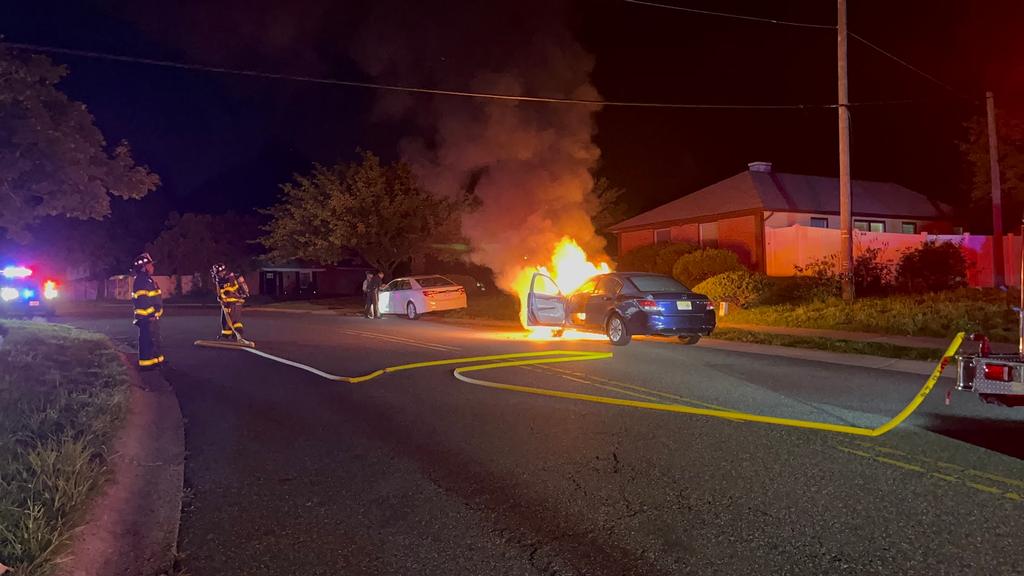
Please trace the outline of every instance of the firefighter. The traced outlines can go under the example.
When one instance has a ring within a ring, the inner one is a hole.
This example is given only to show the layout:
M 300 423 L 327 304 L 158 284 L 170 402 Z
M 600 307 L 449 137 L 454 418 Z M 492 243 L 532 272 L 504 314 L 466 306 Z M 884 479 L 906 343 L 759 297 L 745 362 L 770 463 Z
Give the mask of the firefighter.
M 364 284 L 364 291 L 366 295 L 366 317 L 373 319 L 382 319 L 379 306 L 379 295 L 383 282 L 383 272 L 376 271 L 374 272 L 369 272 L 366 280 Z
M 134 311 L 134 324 L 139 328 L 139 343 L 138 348 L 139 354 L 138 364 L 141 370 L 153 370 L 161 367 L 166 360 L 160 351 L 160 340 L 159 321 L 163 314 L 161 291 L 152 276 L 154 269 L 154 263 L 149 253 L 142 253 L 133 261 L 133 268 L 135 275 L 132 286 L 132 300 Z
M 238 341 L 244 340 L 243 336 L 244 326 L 242 320 L 242 307 L 245 300 L 249 295 L 249 290 L 243 276 L 231 273 L 223 263 L 218 263 L 213 266 L 211 270 L 217 290 L 218 298 L 222 308 L 221 321 L 221 330 L 220 339 Z

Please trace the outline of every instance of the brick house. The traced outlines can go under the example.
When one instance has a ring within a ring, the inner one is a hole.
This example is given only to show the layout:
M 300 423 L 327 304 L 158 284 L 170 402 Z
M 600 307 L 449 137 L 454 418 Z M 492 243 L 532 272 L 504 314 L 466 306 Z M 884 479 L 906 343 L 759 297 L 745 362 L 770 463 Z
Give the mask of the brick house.
M 765 229 L 798 226 L 839 229 L 839 179 L 776 172 L 768 161 L 748 164 L 748 170 L 614 225 L 607 230 L 616 236 L 619 254 L 653 243 L 688 242 L 707 247 L 719 247 L 735 251 L 744 262 L 756 270 L 765 271 L 766 252 Z M 894 183 L 854 180 L 852 192 L 854 227 L 865 232 L 917 234 L 940 234 L 961 233 L 952 227 L 950 207 L 931 200 L 921 194 Z

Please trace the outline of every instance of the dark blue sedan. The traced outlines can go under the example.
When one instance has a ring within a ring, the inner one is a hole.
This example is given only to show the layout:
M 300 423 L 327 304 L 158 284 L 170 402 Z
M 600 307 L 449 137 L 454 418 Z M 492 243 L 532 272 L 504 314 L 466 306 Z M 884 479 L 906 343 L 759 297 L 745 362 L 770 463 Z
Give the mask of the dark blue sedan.
M 534 274 L 528 299 L 527 324 L 531 326 L 545 326 L 563 329 L 568 328 L 606 334 L 613 345 L 626 345 L 636 335 L 676 336 L 685 344 L 696 344 L 702 336 L 710 335 L 716 326 L 716 314 L 713 306 L 707 297 L 693 292 L 671 277 L 649 273 L 620 272 L 600 275 L 590 279 L 568 297 L 561 293 L 552 279 L 540 273 Z

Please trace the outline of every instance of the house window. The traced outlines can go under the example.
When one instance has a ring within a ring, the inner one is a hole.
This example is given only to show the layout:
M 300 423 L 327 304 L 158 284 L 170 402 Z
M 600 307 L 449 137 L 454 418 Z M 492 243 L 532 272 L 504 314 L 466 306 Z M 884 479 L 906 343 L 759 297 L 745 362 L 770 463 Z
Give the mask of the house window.
M 699 224 L 699 237 L 700 245 L 705 248 L 714 248 L 718 247 L 718 222 L 711 222 L 709 223 L 703 223 Z
M 810 217 L 810 226 L 816 228 L 829 228 L 828 222 L 828 218 L 822 217 Z
M 885 232 L 885 221 L 861 220 L 854 220 L 854 228 L 860 231 L 867 232 Z
M 963 227 L 957 226 L 953 228 L 953 234 L 956 235 L 963 235 L 964 231 Z
M 655 230 L 655 243 L 671 243 L 671 229 L 667 228 Z
M 902 233 L 907 234 L 917 234 L 917 222 L 902 222 L 901 229 Z

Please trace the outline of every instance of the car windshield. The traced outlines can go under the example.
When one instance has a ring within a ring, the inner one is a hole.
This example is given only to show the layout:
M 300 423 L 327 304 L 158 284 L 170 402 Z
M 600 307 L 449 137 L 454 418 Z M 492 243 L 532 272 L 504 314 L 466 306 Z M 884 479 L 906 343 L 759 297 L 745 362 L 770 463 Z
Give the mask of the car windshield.
M 674 279 L 666 276 L 658 276 L 652 275 L 650 276 L 636 276 L 630 277 L 631 282 L 635 285 L 638 290 L 645 293 L 652 292 L 689 292 L 689 289 Z
M 455 285 L 455 283 L 446 278 L 439 276 L 432 276 L 430 277 L 418 278 L 417 282 L 421 287 L 426 288 L 449 286 Z

